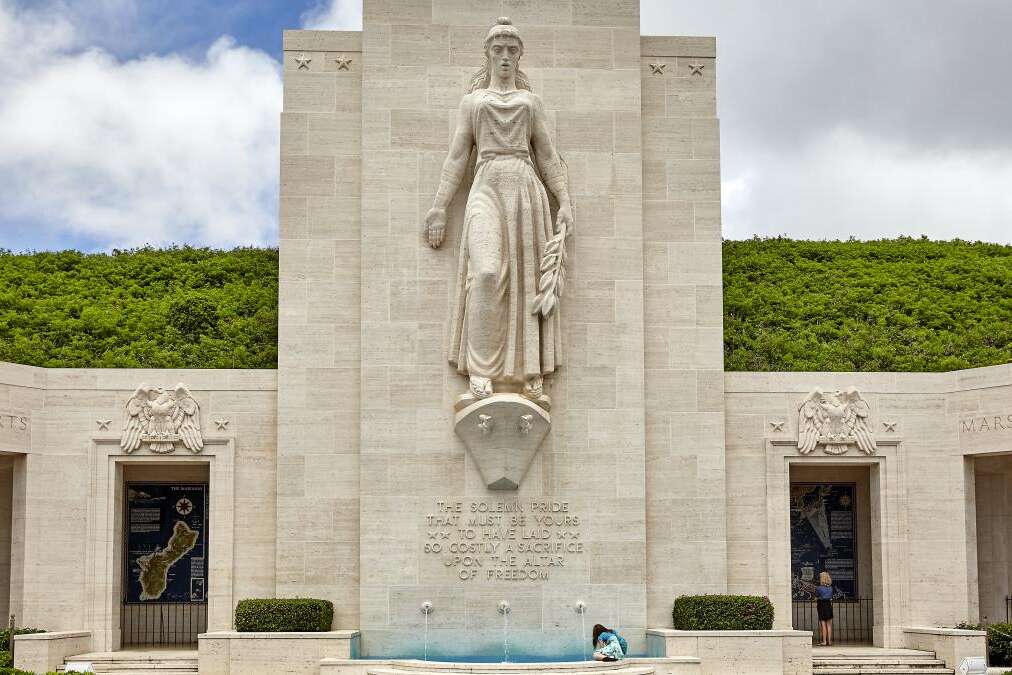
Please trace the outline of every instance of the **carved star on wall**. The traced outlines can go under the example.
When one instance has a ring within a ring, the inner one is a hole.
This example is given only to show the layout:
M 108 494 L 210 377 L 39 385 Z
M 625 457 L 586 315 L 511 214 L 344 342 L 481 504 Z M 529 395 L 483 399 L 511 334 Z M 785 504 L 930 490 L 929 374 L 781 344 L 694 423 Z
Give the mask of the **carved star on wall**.
M 777 432 L 782 432 L 785 424 L 785 422 L 781 420 L 779 421 L 768 421 L 772 431 Z
M 884 421 L 882 422 L 885 432 L 896 432 L 896 427 L 898 422 L 894 421 L 890 422 Z
M 352 63 L 352 59 L 350 58 L 336 57 L 335 61 L 337 65 L 337 70 L 350 70 L 350 64 Z
M 665 69 L 667 65 L 666 63 L 650 63 L 649 66 L 651 69 L 651 74 L 658 75 L 663 75 Z
M 309 69 L 309 64 L 312 60 L 311 58 L 306 56 L 304 52 L 298 56 L 295 57 L 295 61 L 298 63 L 297 69 Z
M 111 422 L 111 419 L 97 419 L 96 422 L 98 426 L 99 430 L 109 430 Z
M 218 430 L 223 431 L 227 430 L 230 420 L 225 418 L 219 418 L 214 420 Z
M 705 66 L 705 64 L 689 64 L 690 71 L 690 75 L 697 75 L 702 76 L 702 70 Z

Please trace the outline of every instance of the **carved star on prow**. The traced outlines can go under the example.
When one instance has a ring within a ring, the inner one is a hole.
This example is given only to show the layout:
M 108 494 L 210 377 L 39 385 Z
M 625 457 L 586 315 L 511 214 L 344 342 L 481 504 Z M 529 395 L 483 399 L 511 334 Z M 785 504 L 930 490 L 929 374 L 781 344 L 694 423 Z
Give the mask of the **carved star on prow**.
M 213 420 L 217 427 L 217 430 L 222 431 L 227 430 L 230 420 L 226 418 L 220 418 Z
M 305 53 L 302 53 L 294 58 L 297 64 L 297 69 L 309 69 L 309 64 L 312 60 L 311 58 L 306 56 Z
M 785 422 L 781 420 L 782 421 L 768 421 L 771 428 L 771 431 L 776 432 L 782 432 L 784 428 Z
M 896 433 L 896 427 L 898 423 L 897 421 L 888 422 L 883 420 L 882 424 L 885 431 L 887 432 Z
M 705 66 L 705 64 L 687 64 L 690 69 L 690 75 L 697 75 L 702 76 L 702 70 Z
M 649 66 L 651 69 L 651 74 L 656 75 L 663 75 L 665 69 L 667 65 L 666 63 L 650 63 Z
M 350 65 L 352 62 L 352 58 L 336 57 L 335 61 L 337 65 L 337 70 L 350 70 Z
M 97 419 L 96 422 L 98 426 L 99 430 L 109 430 L 110 426 L 112 420 L 108 419 Z

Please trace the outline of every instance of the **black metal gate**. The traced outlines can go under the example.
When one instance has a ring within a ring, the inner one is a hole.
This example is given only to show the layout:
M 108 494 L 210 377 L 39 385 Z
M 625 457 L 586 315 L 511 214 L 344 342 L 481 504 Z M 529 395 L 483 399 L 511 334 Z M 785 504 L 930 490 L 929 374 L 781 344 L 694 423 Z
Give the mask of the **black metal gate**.
M 834 619 L 832 623 L 833 631 L 832 639 L 834 644 L 873 644 L 873 624 L 874 612 L 872 598 L 833 600 Z M 820 640 L 818 615 L 815 601 L 792 601 L 793 626 L 795 630 L 813 631 L 813 643 Z
M 207 603 L 170 603 L 147 602 L 122 605 L 122 646 L 197 644 L 197 635 L 207 631 Z

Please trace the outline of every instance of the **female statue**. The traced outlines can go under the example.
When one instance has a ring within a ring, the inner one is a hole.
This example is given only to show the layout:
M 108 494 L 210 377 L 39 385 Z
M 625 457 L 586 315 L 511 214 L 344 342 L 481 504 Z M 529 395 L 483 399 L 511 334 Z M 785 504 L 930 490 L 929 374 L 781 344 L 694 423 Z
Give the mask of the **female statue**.
M 543 376 L 555 371 L 561 360 L 561 320 L 553 302 L 542 302 L 547 287 L 561 286 L 564 239 L 573 222 L 566 170 L 549 137 L 542 100 L 530 90 L 528 79 L 518 66 L 524 47 L 518 29 L 506 18 L 500 18 L 487 34 L 484 45 L 484 65 L 475 75 L 460 105 L 455 132 L 432 207 L 425 218 L 425 240 L 436 249 L 444 240 L 447 208 L 463 178 L 473 149 L 475 153 L 474 179 L 467 200 L 461 240 L 449 361 L 469 377 L 470 393 L 479 399 L 493 394 L 493 383 L 521 389 L 522 394 L 535 400 L 543 396 Z M 554 195 L 559 205 L 554 225 L 547 190 Z

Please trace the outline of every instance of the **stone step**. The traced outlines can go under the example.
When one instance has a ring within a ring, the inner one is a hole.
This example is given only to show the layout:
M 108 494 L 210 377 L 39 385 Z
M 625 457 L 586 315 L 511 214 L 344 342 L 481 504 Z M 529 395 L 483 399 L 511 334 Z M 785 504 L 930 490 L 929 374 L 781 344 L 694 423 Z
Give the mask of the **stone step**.
M 954 670 L 949 668 L 934 666 L 930 667 L 908 666 L 896 666 L 856 665 L 854 666 L 835 666 L 813 667 L 813 675 L 954 675 Z
M 900 656 L 890 657 L 868 657 L 826 657 L 812 658 L 812 666 L 918 666 L 922 668 L 944 666 L 945 662 L 940 659 L 933 659 L 929 657 L 904 657 Z
M 198 665 L 197 660 L 189 661 L 91 661 L 82 659 L 67 659 L 68 662 L 84 662 L 91 663 L 96 673 L 100 668 L 104 671 L 139 670 L 186 670 L 197 671 Z
M 92 672 L 98 675 L 104 673 L 113 673 L 116 675 L 152 675 L 152 673 L 157 673 L 157 675 L 192 675 L 198 672 L 197 668 L 187 669 L 154 669 L 146 668 L 129 670 L 131 669 L 124 670 L 116 669 L 112 670 L 96 666 Z M 66 672 L 63 666 L 59 666 L 56 672 Z
M 830 647 L 812 646 L 813 659 L 830 658 L 850 658 L 871 657 L 880 658 L 899 657 L 922 658 L 936 658 L 933 651 L 899 648 L 882 648 L 869 646 L 865 647 Z
M 92 671 L 96 675 L 102 673 L 115 673 L 115 675 L 150 675 L 153 673 L 158 673 L 158 675 L 192 675 L 197 672 L 196 668 L 189 670 L 149 670 L 145 669 L 139 670 L 101 670 L 97 668 Z M 58 673 L 66 672 L 61 665 L 57 670 Z
M 198 658 L 196 650 L 188 649 L 182 650 L 163 649 L 165 650 L 127 650 L 116 652 L 98 652 L 82 654 L 66 658 L 64 663 L 91 663 L 92 671 L 98 675 L 105 673 L 112 675 L 193 675 L 198 673 Z M 66 672 L 65 666 L 60 666 L 57 672 Z

